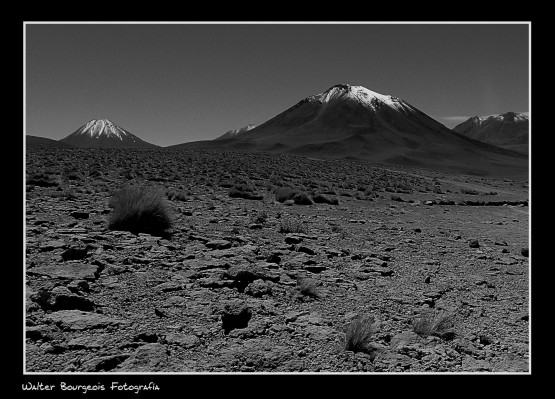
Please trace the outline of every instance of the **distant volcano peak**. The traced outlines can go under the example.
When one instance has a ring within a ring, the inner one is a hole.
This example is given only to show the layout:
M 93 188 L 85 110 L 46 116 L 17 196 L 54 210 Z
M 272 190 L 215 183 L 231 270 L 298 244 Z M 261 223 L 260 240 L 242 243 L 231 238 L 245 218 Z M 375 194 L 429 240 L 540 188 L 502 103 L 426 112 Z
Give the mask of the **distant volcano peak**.
M 89 135 L 92 137 L 104 135 L 109 136 L 115 136 L 122 140 L 124 136 L 130 134 L 118 126 L 108 119 L 93 119 L 83 126 L 80 133 Z
M 346 100 L 355 101 L 373 109 L 376 107 L 377 103 L 382 103 L 395 108 L 400 108 L 402 100 L 401 100 L 396 97 L 379 93 L 366 88 L 362 86 L 345 84 L 338 84 L 331 87 L 327 90 L 319 95 L 315 96 L 325 103 L 335 100 Z
M 108 119 L 92 119 L 73 133 L 60 141 L 80 148 L 156 148 L 157 146 L 142 140 L 128 131 L 122 128 Z

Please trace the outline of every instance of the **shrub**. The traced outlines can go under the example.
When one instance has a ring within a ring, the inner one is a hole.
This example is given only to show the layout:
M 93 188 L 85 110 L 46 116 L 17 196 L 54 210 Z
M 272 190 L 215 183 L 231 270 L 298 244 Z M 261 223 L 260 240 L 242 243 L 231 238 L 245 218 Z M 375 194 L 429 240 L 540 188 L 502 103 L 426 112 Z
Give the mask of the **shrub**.
M 431 335 L 439 337 L 443 339 L 451 339 L 455 336 L 454 327 L 455 313 L 443 313 L 435 311 L 428 311 L 419 316 L 413 323 L 413 331 L 422 337 L 426 337 Z
M 318 285 L 316 281 L 312 279 L 308 278 L 302 278 L 297 280 L 297 285 L 301 294 L 307 296 L 319 299 L 321 296 L 317 287 Z
M 174 201 L 187 201 L 187 196 L 184 191 L 171 189 L 166 191 L 166 196 L 169 200 Z
M 462 194 L 477 195 L 480 193 L 477 190 L 469 189 L 462 188 L 461 191 Z
M 42 187 L 55 187 L 61 185 L 61 180 L 58 175 L 54 175 L 43 173 L 39 173 L 31 176 L 26 179 L 26 185 L 32 185 Z
M 312 196 L 312 200 L 316 203 L 324 203 L 332 205 L 338 205 L 339 203 L 338 199 L 329 197 L 323 194 L 317 194 Z
M 249 186 L 245 184 L 236 184 L 229 189 L 228 193 L 229 197 L 234 198 L 241 198 L 253 200 L 259 200 L 264 199 L 262 195 L 257 194 L 255 189 L 253 186 Z
M 285 219 L 281 220 L 280 225 L 279 232 L 287 234 L 288 233 L 301 233 L 305 234 L 307 231 L 306 227 L 303 223 L 302 221 L 295 219 Z
M 154 235 L 163 235 L 165 231 L 171 227 L 172 221 L 161 192 L 151 188 L 141 188 L 134 186 L 126 186 L 114 194 L 110 201 L 110 205 L 113 209 L 109 219 L 109 230 L 129 231 L 135 234 L 142 233 L 146 233 Z
M 282 203 L 288 200 L 292 200 L 295 204 L 302 205 L 312 205 L 313 203 L 310 197 L 306 192 L 299 190 L 281 187 L 276 190 L 275 197 L 278 202 Z
M 368 353 L 373 350 L 370 346 L 372 335 L 374 334 L 375 330 L 374 324 L 375 320 L 372 316 L 359 316 L 352 320 L 348 327 L 346 332 L 344 349 L 355 352 L 364 352 Z

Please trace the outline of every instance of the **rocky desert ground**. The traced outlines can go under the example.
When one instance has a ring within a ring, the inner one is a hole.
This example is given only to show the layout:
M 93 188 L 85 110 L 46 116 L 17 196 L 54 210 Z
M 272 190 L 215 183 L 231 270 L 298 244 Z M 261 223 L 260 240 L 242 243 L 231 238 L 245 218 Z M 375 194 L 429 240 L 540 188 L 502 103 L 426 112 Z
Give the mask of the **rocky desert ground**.
M 209 151 L 66 149 L 26 149 L 25 246 L 25 371 L 30 372 L 162 372 L 181 373 L 262 372 L 279 373 L 332 372 L 356 373 L 418 372 L 529 372 L 530 292 L 528 178 L 520 180 L 447 174 L 421 169 L 380 165 L 354 160 L 327 160 L 276 154 Z M 110 230 L 111 198 L 120 188 L 130 184 L 143 189 L 157 189 L 171 216 L 173 226 L 163 235 Z M 284 187 L 299 190 L 312 199 L 306 204 L 276 201 L 276 191 Z M 237 187 L 250 187 L 250 199 L 229 195 Z

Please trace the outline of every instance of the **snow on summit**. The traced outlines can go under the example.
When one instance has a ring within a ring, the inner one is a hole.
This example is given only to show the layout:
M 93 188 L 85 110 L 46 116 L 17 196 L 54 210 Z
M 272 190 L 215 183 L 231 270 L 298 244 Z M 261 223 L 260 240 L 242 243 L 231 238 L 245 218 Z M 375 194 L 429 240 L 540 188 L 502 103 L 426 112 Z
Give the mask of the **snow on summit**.
M 328 103 L 334 100 L 354 100 L 359 102 L 370 108 L 375 109 L 376 103 L 377 101 L 394 108 L 401 108 L 401 100 L 395 97 L 378 93 L 361 86 L 353 86 L 346 84 L 339 84 L 332 87 L 323 93 L 316 96 L 314 96 L 324 103 Z
M 80 148 L 156 148 L 157 146 L 142 140 L 130 132 L 124 129 L 107 119 L 93 119 L 82 126 L 73 133 L 59 141 Z
M 94 119 L 90 121 L 82 128 L 81 133 L 90 135 L 90 137 L 111 136 L 117 136 L 120 140 L 124 140 L 122 136 L 127 136 L 127 132 L 107 119 L 100 119 L 98 120 Z

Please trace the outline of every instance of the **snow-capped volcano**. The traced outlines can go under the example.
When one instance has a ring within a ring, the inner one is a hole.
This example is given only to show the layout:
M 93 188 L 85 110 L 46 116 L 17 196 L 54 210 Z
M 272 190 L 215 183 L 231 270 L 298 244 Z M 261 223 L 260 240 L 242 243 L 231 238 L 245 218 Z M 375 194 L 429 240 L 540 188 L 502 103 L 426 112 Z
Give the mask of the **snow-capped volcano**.
M 257 126 L 253 124 L 247 124 L 249 125 L 243 127 L 231 130 L 228 130 L 227 132 L 220 136 L 215 139 L 216 140 L 221 140 L 233 138 L 246 132 Z
M 355 158 L 378 162 L 399 164 L 482 175 L 519 173 L 526 174 L 527 163 L 526 156 L 469 138 L 453 131 L 407 102 L 394 96 L 381 94 L 358 85 L 338 84 L 321 93 L 307 97 L 265 122 L 241 134 L 229 135 L 227 139 L 188 143 L 173 147 L 184 148 L 224 148 L 236 150 L 282 152 L 295 153 L 314 157 Z
M 59 142 L 70 144 L 82 148 L 156 148 L 156 145 L 143 141 L 136 136 L 107 119 L 93 119 Z
M 107 119 L 103 119 L 97 120 L 93 119 L 85 125 L 82 129 L 81 133 L 90 135 L 91 137 L 100 136 L 116 136 L 121 140 L 128 135 L 128 132 L 113 123 Z
M 477 140 L 524 153 L 528 153 L 529 133 L 529 116 L 523 113 L 507 112 L 498 115 L 478 116 L 472 117 L 453 128 L 454 131 Z

